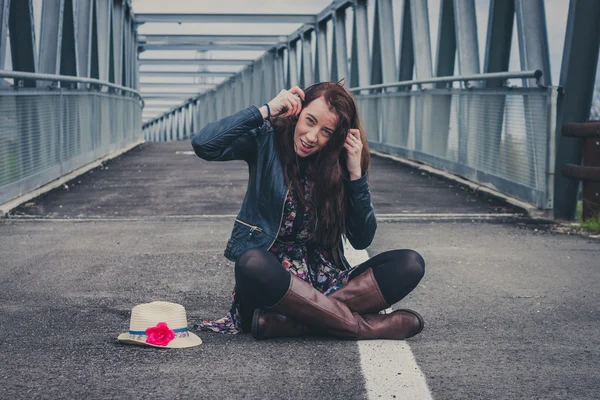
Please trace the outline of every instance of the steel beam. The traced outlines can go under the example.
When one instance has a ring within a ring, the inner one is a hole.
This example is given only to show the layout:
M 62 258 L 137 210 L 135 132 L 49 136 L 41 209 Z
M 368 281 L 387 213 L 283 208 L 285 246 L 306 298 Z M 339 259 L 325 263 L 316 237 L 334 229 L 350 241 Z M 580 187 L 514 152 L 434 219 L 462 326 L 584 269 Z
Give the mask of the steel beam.
M 371 84 L 387 83 L 396 81 L 396 67 L 393 23 L 392 0 L 381 0 L 375 3 L 373 49 L 372 59 L 371 80 Z
M 413 47 L 413 38 L 410 0 L 404 0 L 404 3 L 402 13 L 402 23 L 400 35 L 399 66 L 398 81 L 408 81 L 413 79 L 413 73 L 415 65 L 415 55 Z
M 371 58 L 369 54 L 368 14 L 367 13 L 367 0 L 357 0 L 354 9 L 354 19 L 352 40 L 351 55 L 350 80 L 350 86 L 355 87 L 366 86 L 370 84 L 370 62 Z
M 97 45 L 98 79 L 105 81 L 109 80 L 110 47 L 110 37 L 111 27 L 110 25 L 112 10 L 111 2 L 105 1 L 95 1 L 96 11 L 96 24 L 97 30 L 96 35 Z
M 76 16 L 73 4 L 73 0 L 64 0 L 64 12 L 62 28 L 61 43 L 60 66 L 59 70 L 61 75 L 79 76 L 77 40 L 75 24 Z
M 43 73 L 60 75 L 60 68 L 63 20 L 64 16 L 64 6 L 65 0 L 58 0 L 56 1 L 47 1 L 43 2 L 42 9 L 40 35 L 39 72 Z
M 190 102 L 187 106 L 187 111 L 186 109 L 187 115 L 187 119 L 188 123 L 187 128 L 188 136 L 191 137 L 195 131 L 196 127 L 194 125 L 195 121 L 194 114 L 194 104 Z
M 513 1 L 497 0 L 491 0 L 489 12 L 487 37 L 483 73 L 502 72 L 508 71 L 514 21 L 515 6 Z M 503 86 L 502 80 L 487 80 L 485 86 L 490 88 Z
M 130 28 L 131 24 L 131 17 L 129 7 L 126 3 L 124 9 L 123 40 L 122 74 L 122 85 L 125 86 L 130 87 L 130 70 L 132 67 L 132 62 L 134 61 L 132 57 L 131 47 L 131 37 L 130 39 L 131 32 Z
M 140 86 L 143 88 L 148 88 L 150 87 L 155 88 L 159 87 L 176 88 L 191 87 L 189 88 L 206 87 L 215 87 L 216 83 L 212 84 L 208 83 L 196 83 L 174 82 L 141 82 Z
M 436 58 L 435 76 L 450 76 L 454 75 L 455 60 L 456 52 L 456 38 L 455 25 L 454 0 L 441 0 L 441 5 L 438 26 L 438 36 Z M 436 86 L 444 88 L 446 83 L 441 83 Z
M 182 101 L 191 98 L 196 97 L 204 92 L 198 91 L 199 92 L 179 93 L 158 93 L 154 92 L 142 93 L 142 96 L 144 100 L 148 99 L 152 100 L 157 99 L 179 99 Z
M 139 68 L 137 58 L 137 49 L 138 47 L 135 38 L 136 30 L 135 32 L 134 16 L 132 11 L 130 9 L 129 16 L 129 22 L 128 24 L 129 36 L 128 40 L 129 44 L 129 58 L 128 63 L 129 67 L 128 72 L 128 85 L 131 87 L 135 87 L 135 73 Z
M 159 44 L 152 43 L 144 44 L 140 44 L 141 51 L 152 50 L 185 50 L 204 51 L 215 50 L 238 51 L 263 51 L 271 49 L 274 45 L 266 44 L 252 44 L 248 43 L 244 44 L 220 43 L 208 43 L 188 44 L 171 43 Z
M 162 59 L 139 59 L 138 61 L 141 66 L 146 65 L 152 65 L 156 66 L 165 65 L 174 65 L 197 66 L 203 65 L 218 66 L 236 66 L 247 65 L 253 62 L 253 59 L 172 59 L 164 58 Z
M 233 103 L 233 107 L 235 111 L 240 110 L 244 108 L 243 99 L 243 90 L 242 77 L 241 73 L 234 78 L 234 98 L 232 99 Z
M 225 101 L 225 106 L 224 108 L 225 112 L 225 116 L 234 114 L 235 85 L 235 81 L 230 79 L 230 80 L 226 81 L 227 89 Z M 266 87 L 265 90 L 267 90 Z
M 145 108 L 168 107 L 174 107 L 182 103 L 184 101 L 179 101 L 175 99 L 171 101 L 165 101 L 165 99 L 161 99 L 164 101 L 156 101 L 152 99 L 149 99 L 145 98 Z
M 312 31 L 305 31 L 302 36 L 302 57 L 301 64 L 300 83 L 301 87 L 306 88 L 314 83 L 314 79 L 312 57 L 312 47 L 311 43 L 312 39 Z
M 491 0 L 489 10 L 488 25 L 483 73 L 508 72 L 514 21 L 514 1 Z M 500 166 L 500 159 L 505 108 L 506 96 L 499 95 L 497 96 L 487 96 L 483 104 L 485 108 L 483 114 L 487 121 L 488 130 L 483 136 L 483 146 L 488 152 L 486 161 L 490 169 L 497 170 Z M 486 80 L 483 85 L 488 88 L 498 88 L 504 85 L 504 79 Z
M 9 25 L 11 50 L 12 67 L 14 71 L 32 72 L 33 73 L 38 72 L 37 57 L 37 47 L 35 41 L 35 33 L 32 0 L 26 1 L 10 1 Z M 36 86 L 34 81 L 25 82 L 25 86 Z
M 187 109 L 183 108 L 177 111 L 177 112 L 179 116 L 178 123 L 177 135 L 177 139 L 180 140 L 184 138 L 186 134 L 185 128 L 187 123 L 186 120 L 186 110 Z
M 190 103 L 192 115 L 192 133 L 196 132 L 202 128 L 202 125 L 200 119 L 199 106 L 200 108 L 200 100 L 197 100 L 191 103 Z
M 285 40 L 285 35 L 257 35 L 223 34 L 219 35 L 199 34 L 195 35 L 189 34 L 146 34 L 140 35 L 139 39 L 141 44 L 150 43 L 155 43 L 159 44 L 168 43 L 182 43 L 191 44 L 213 42 L 231 42 L 235 43 L 268 44 L 274 45 L 284 40 Z
M 430 34 L 428 12 L 428 4 L 427 0 L 410 0 L 411 23 L 415 65 L 415 76 L 418 80 L 432 78 L 432 68 L 431 51 Z
M 206 94 L 206 101 L 204 106 L 206 110 L 206 120 L 205 118 L 206 123 L 212 122 L 217 120 L 218 119 L 217 115 L 216 106 L 216 92 L 212 91 Z
M 321 22 L 316 26 L 315 33 L 316 40 L 315 63 L 315 82 L 328 81 L 330 78 L 328 62 L 327 35 L 327 26 L 326 22 Z
M 275 95 L 286 87 L 286 81 L 284 71 L 284 48 L 280 48 L 276 50 L 275 55 Z
M 298 73 L 297 46 L 298 41 L 295 41 L 288 44 L 288 76 L 287 81 L 290 88 L 299 85 L 298 77 Z
M 263 64 L 263 59 L 260 59 L 255 62 L 253 69 L 252 80 L 252 104 L 257 106 L 272 99 L 267 99 L 265 100 L 263 92 L 264 85 Z
M 78 76 L 86 77 L 90 77 L 91 57 L 92 22 L 93 9 L 94 5 L 94 1 L 80 1 L 77 5 L 76 13 L 77 29 L 78 62 L 79 66 Z
M 112 34 L 113 62 L 112 66 L 114 74 L 113 77 L 114 78 L 113 82 L 120 85 L 122 80 L 123 51 L 124 11 L 123 6 L 124 8 L 123 0 L 113 0 Z
M 565 164 L 581 165 L 582 157 L 582 140 L 565 137 L 561 134 L 562 128 L 566 123 L 586 121 L 589 117 L 597 71 L 600 43 L 600 2 L 593 0 L 572 0 L 569 9 L 559 85 L 566 89 L 559 108 L 556 136 L 556 163 L 555 171 L 560 171 Z M 577 198 L 578 182 L 566 178 L 556 173 L 554 183 L 554 217 L 564 219 L 574 220 Z
M 432 59 L 428 11 L 428 4 L 427 0 L 410 0 L 411 21 L 416 79 L 426 79 L 432 77 Z M 415 128 L 414 134 L 415 140 L 415 150 L 421 151 L 430 147 L 434 141 L 433 136 L 432 124 L 433 106 L 431 97 L 425 97 L 419 101 L 416 100 L 411 103 L 414 108 Z
M 458 150 L 459 164 L 476 166 L 479 170 L 487 158 L 486 150 L 490 151 L 483 144 L 488 142 L 479 128 L 479 119 L 476 110 L 484 105 L 485 100 L 477 96 L 459 97 L 459 113 Z M 475 75 L 480 73 L 480 68 L 477 33 L 475 6 L 474 0 L 454 0 L 454 12 L 458 65 L 458 75 Z M 481 87 L 481 82 L 471 82 L 470 86 Z M 491 157 L 497 155 L 492 153 Z
M 438 22 L 438 36 L 435 69 L 435 76 L 439 77 L 444 76 L 450 76 L 454 75 L 455 60 L 456 52 L 456 33 L 454 5 L 454 0 L 441 0 L 440 7 L 440 12 Z M 427 150 L 436 155 L 442 157 L 447 153 L 449 130 L 453 97 L 452 95 L 431 96 L 431 107 L 436 111 L 432 115 L 431 125 L 435 135 L 429 137 L 426 141 L 428 148 Z M 439 88 L 444 88 L 448 84 L 442 82 L 435 85 Z M 428 132 L 423 132 L 424 137 L 428 135 Z M 456 96 L 454 100 L 458 101 L 460 97 Z M 461 132 L 461 140 L 464 135 Z
M 548 41 L 545 14 L 544 4 L 543 0 L 515 0 L 515 8 L 518 32 L 521 67 L 522 70 L 533 70 L 538 69 L 542 71 L 543 75 L 540 82 L 544 85 L 551 85 L 551 76 Z M 525 80 L 523 85 L 535 87 L 537 83 L 534 79 Z
M 217 119 L 219 119 L 225 116 L 224 113 L 225 100 L 226 96 L 227 86 L 228 85 L 224 84 L 220 86 L 220 90 L 216 90 L 215 92 L 216 114 Z
M 521 69 L 525 70 L 530 68 L 542 70 L 541 85 L 551 85 L 551 77 L 548 42 L 546 26 L 544 4 L 543 0 L 515 0 L 515 8 L 518 32 Z M 546 166 L 538 164 L 536 156 L 535 126 L 530 121 L 526 126 L 526 136 L 523 140 L 527 153 L 527 164 L 519 166 L 529 172 L 526 185 L 533 187 L 541 185 L 539 177 L 542 169 L 546 170 Z M 530 115 L 544 115 L 547 111 L 546 105 L 533 101 L 529 97 L 524 97 L 524 117 Z M 523 86 L 535 87 L 537 83 L 535 79 L 523 79 Z M 530 120 L 525 117 L 525 121 Z M 515 169 L 514 174 L 518 174 Z
M 254 66 L 250 66 L 242 71 L 241 75 L 242 79 L 242 87 L 243 105 L 241 108 L 249 107 L 252 103 L 252 75 Z M 205 115 L 204 122 L 208 122 Z M 205 103 L 204 103 L 206 108 L 206 101 Z M 208 99 L 208 97 L 205 98 Z
M 5 69 L 5 58 L 7 50 L 6 47 L 6 39 L 8 36 L 9 14 L 10 10 L 10 0 L 0 0 L 0 69 Z
M 480 74 L 480 67 L 478 47 L 477 30 L 475 8 L 474 0 L 454 0 L 454 10 L 457 48 L 458 54 L 458 75 L 465 75 Z
M 141 77 L 154 76 L 161 76 L 184 77 L 208 76 L 219 77 L 230 77 L 235 75 L 235 72 L 211 71 L 156 71 L 140 70 L 139 72 Z
M 411 107 L 416 110 L 420 109 L 410 96 L 396 98 L 395 104 L 391 102 L 390 107 L 394 107 L 393 111 L 388 108 L 385 110 L 389 117 L 391 123 L 395 123 L 396 127 L 385 127 L 382 131 L 382 140 L 387 143 L 405 147 L 409 144 L 411 115 Z M 402 10 L 402 22 L 400 34 L 400 42 L 398 68 L 398 81 L 409 81 L 413 79 L 413 73 L 415 65 L 415 56 L 413 48 L 413 37 L 411 15 L 411 0 L 404 0 Z M 399 90 L 410 90 L 410 88 L 399 88 Z
M 265 102 L 270 100 L 275 97 L 277 93 L 281 90 L 276 87 L 277 82 L 276 81 L 275 51 L 273 50 L 265 54 L 263 62 L 264 68 L 263 72 L 264 76 L 264 96 Z M 232 98 L 234 97 L 233 90 L 232 86 Z M 234 109 L 230 111 L 233 113 Z
M 332 58 L 331 79 L 334 80 L 349 79 L 348 68 L 347 43 L 346 34 L 346 25 L 345 21 L 346 15 L 344 7 L 335 11 L 333 19 L 333 38 L 332 45 L 333 51 Z
M 316 23 L 316 19 L 315 15 L 309 14 L 262 14 L 254 13 L 218 14 L 157 14 L 141 13 L 136 15 L 136 23 L 141 24 L 150 22 L 155 23 L 182 23 L 186 22 L 197 23 L 230 23 L 234 24 L 241 23 L 276 23 L 309 24 Z
M 99 53 L 98 44 L 97 5 L 97 1 L 94 0 L 91 4 L 91 8 L 90 41 L 90 64 L 89 69 L 90 73 L 90 77 L 95 79 L 99 79 L 99 58 L 98 60 Z

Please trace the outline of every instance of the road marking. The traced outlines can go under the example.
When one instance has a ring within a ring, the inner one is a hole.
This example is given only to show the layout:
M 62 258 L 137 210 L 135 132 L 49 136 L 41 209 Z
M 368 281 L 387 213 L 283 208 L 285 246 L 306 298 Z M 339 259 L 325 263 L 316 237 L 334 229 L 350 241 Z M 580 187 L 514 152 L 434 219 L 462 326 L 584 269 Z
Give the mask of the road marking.
M 7 219 L 26 221 L 37 221 L 70 222 L 101 221 L 105 222 L 132 221 L 142 221 L 147 220 L 151 221 L 164 220 L 180 220 L 184 219 L 191 220 L 232 219 L 236 218 L 236 214 L 199 214 L 197 215 L 145 216 L 119 217 L 93 216 L 69 217 L 34 216 L 26 215 L 9 215 Z M 377 220 L 381 222 L 408 221 L 418 220 L 433 221 L 481 221 L 501 219 L 516 219 L 524 216 L 519 214 L 484 214 L 462 213 L 440 213 L 436 214 L 428 213 L 394 213 L 392 214 L 377 214 Z
M 366 340 L 357 342 L 361 361 L 361 366 L 366 383 L 367 394 L 369 399 L 393 398 L 392 396 L 405 400 L 432 400 L 432 395 L 425 378 L 417 363 L 408 343 L 404 341 L 384 340 Z M 344 253 L 351 265 L 356 265 L 366 261 L 369 257 L 366 250 L 354 250 L 347 242 Z

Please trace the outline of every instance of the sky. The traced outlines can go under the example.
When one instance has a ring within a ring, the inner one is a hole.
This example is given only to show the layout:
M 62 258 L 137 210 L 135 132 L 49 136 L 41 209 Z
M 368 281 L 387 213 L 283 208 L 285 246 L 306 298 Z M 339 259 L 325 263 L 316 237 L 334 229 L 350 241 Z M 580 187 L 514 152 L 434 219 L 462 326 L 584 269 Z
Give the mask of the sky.
M 221 2 L 202 0 L 133 0 L 134 13 L 305 13 L 316 14 L 330 5 L 332 0 L 265 0 L 260 2 L 240 0 L 229 0 Z M 233 34 L 276 34 L 287 35 L 299 28 L 300 24 L 199 24 L 184 23 L 180 24 L 143 24 L 138 31 L 141 35 L 145 33 L 216 34 L 228 33 Z M 551 84 L 557 85 L 559 80 L 569 0 L 544 0 L 551 62 L 550 70 Z M 484 67 L 485 46 L 487 31 L 488 12 L 490 0 L 475 0 L 480 64 L 480 70 Z M 437 36 L 440 0 L 421 0 L 428 1 L 432 63 L 436 62 Z M 396 54 L 398 54 L 403 0 L 392 0 L 394 22 Z M 258 58 L 263 52 L 210 52 L 201 56 L 212 58 Z M 198 58 L 198 54 L 192 51 L 182 52 L 147 51 L 141 54 L 140 58 L 152 58 L 168 56 L 186 58 Z M 519 48 L 516 33 L 517 28 L 515 22 L 509 70 L 520 70 Z M 373 25 L 374 2 L 370 0 L 368 13 L 369 19 L 369 37 L 371 42 Z M 347 24 L 348 46 L 351 46 L 352 20 L 352 13 L 350 9 Z M 160 78 L 144 78 L 144 81 L 155 81 Z M 160 67 L 145 67 L 146 70 L 156 70 Z M 225 67 L 210 67 L 214 70 L 224 70 Z M 241 67 L 226 69 L 232 71 L 239 71 Z M 168 81 L 175 81 L 175 78 L 167 78 Z M 181 70 L 190 68 L 181 66 Z M 329 47 L 332 42 L 329 37 Z

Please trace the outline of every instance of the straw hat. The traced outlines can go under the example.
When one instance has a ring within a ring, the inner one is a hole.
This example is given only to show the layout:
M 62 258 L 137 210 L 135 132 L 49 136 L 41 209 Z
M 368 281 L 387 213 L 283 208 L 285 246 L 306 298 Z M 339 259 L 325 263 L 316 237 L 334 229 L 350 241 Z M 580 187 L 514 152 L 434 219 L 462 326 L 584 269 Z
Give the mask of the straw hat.
M 123 343 L 134 344 L 147 345 L 155 347 L 178 348 L 183 348 L 195 346 L 202 344 L 201 339 L 193 333 L 188 331 L 187 319 L 186 312 L 183 306 L 175 303 L 160 301 L 141 304 L 137 305 L 132 309 L 129 332 L 119 335 L 118 340 Z

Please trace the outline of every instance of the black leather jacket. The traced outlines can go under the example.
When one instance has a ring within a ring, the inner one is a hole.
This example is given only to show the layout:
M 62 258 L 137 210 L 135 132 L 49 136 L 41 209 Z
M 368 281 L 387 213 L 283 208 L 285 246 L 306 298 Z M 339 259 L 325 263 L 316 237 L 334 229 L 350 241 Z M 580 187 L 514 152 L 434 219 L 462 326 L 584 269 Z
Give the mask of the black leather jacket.
M 235 221 L 231 236 L 227 244 L 224 254 L 230 261 L 235 261 L 244 250 L 251 248 L 269 249 L 275 241 L 280 227 L 284 204 L 289 187 L 285 181 L 283 169 L 274 139 L 274 131 L 269 121 L 265 121 L 257 108 L 252 106 L 233 115 L 208 124 L 193 136 L 192 145 L 195 152 L 200 158 L 211 161 L 245 160 L 249 167 L 249 180 L 246 194 L 240 211 Z M 365 249 L 372 243 L 376 229 L 376 220 L 371 200 L 366 174 L 356 181 L 345 180 L 346 206 L 346 237 L 355 249 Z M 343 246 L 340 245 L 339 252 L 342 270 L 350 267 L 343 254 Z

